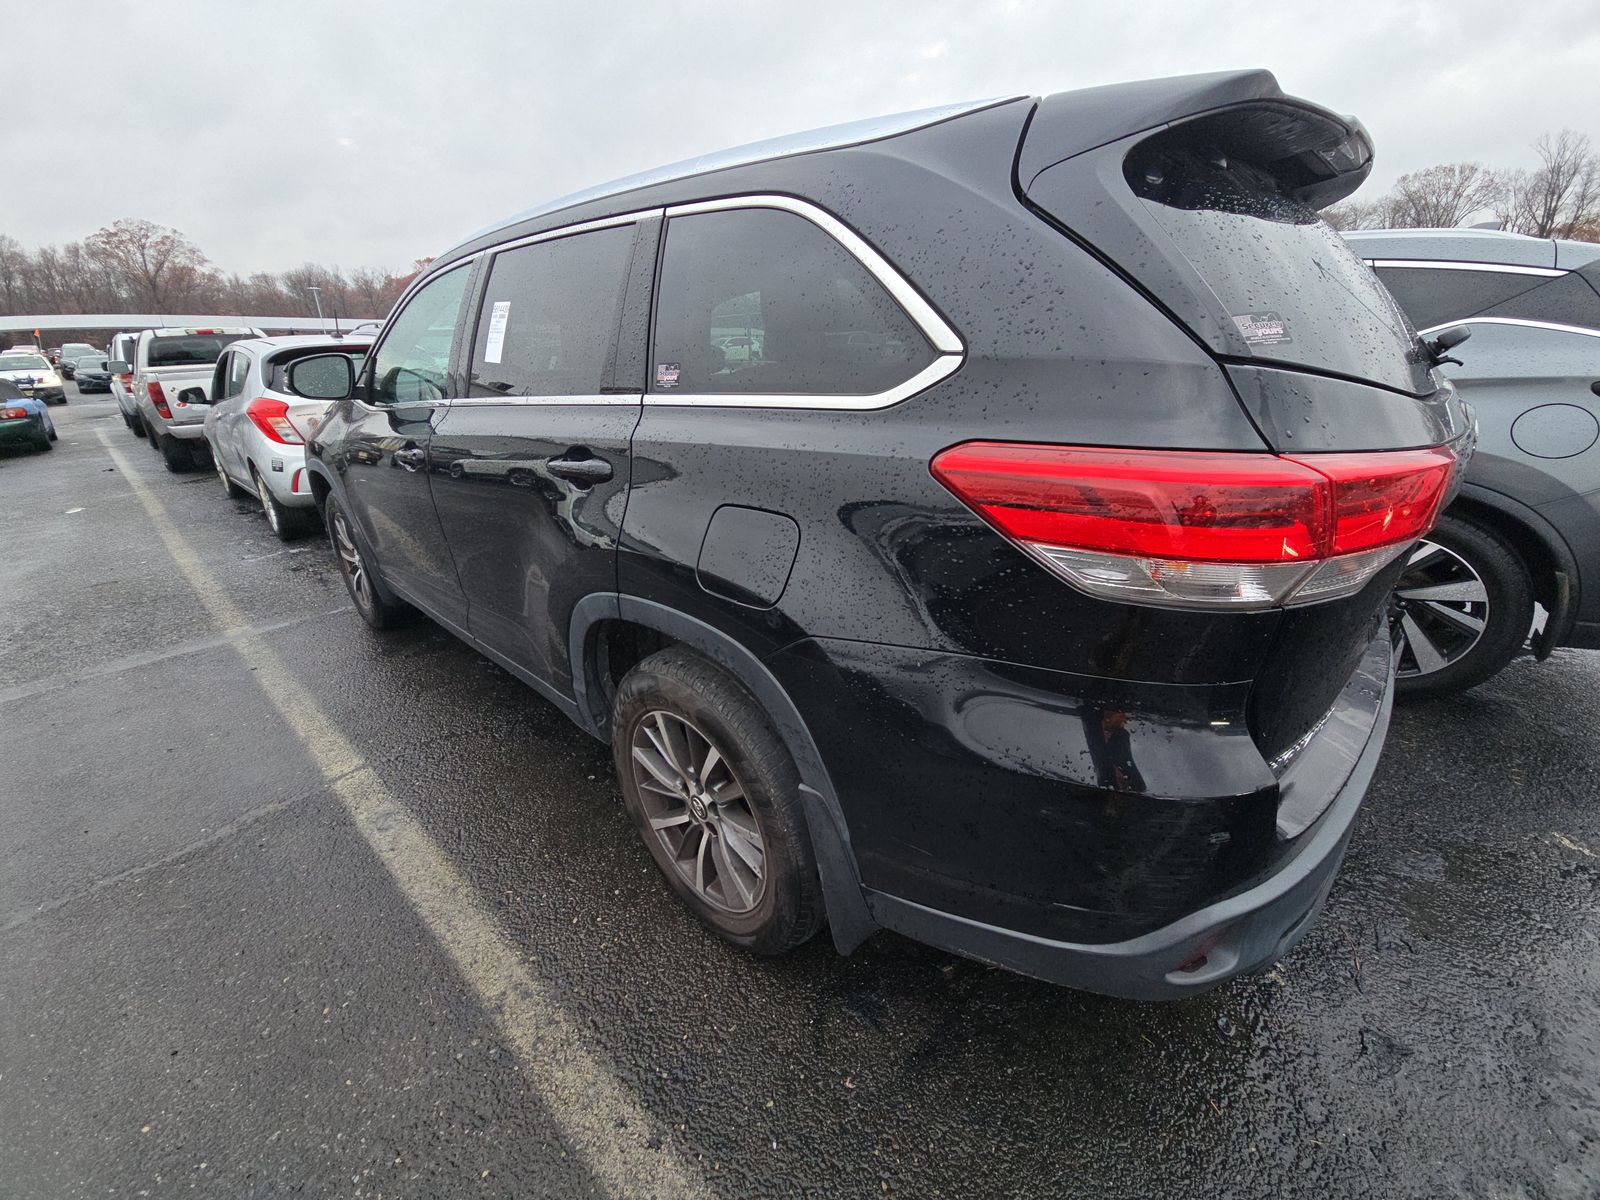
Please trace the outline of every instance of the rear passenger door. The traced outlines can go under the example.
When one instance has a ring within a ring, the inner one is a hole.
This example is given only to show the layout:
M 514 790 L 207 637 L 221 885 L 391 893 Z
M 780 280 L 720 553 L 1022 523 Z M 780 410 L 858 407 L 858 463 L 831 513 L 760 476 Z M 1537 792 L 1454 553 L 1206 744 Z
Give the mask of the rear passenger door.
M 566 639 L 572 609 L 586 594 L 615 591 L 615 554 L 629 483 L 629 442 L 640 412 L 643 387 L 643 327 L 658 220 L 646 219 L 513 245 L 496 252 L 483 275 L 464 397 L 454 402 L 438 427 L 431 450 L 435 504 L 467 598 L 469 633 L 520 668 L 566 696 L 573 691 Z M 635 316 L 619 353 L 619 333 L 631 291 Z

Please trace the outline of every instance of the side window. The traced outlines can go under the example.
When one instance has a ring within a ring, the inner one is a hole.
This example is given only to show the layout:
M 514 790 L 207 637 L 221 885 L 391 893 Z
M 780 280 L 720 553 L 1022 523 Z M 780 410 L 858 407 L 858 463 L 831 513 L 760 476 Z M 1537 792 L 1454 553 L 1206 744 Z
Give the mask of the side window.
M 464 266 L 447 271 L 424 285 L 393 320 L 375 358 L 368 401 L 376 406 L 434 403 L 445 395 L 450 349 L 470 270 Z
M 244 352 L 235 352 L 229 356 L 229 373 L 226 390 L 226 397 L 232 398 L 242 394 L 249 376 L 251 360 Z
M 593 395 L 599 393 L 615 343 L 617 319 L 627 279 L 635 230 L 631 224 L 514 248 L 496 255 L 478 317 L 469 390 L 471 397 Z
M 655 393 L 871 395 L 892 389 L 930 364 L 936 354 L 920 330 L 869 271 L 822 229 L 798 214 L 776 209 L 742 209 L 677 216 L 669 219 L 659 284 L 650 384 Z
M 1560 277 L 1544 279 L 1535 287 L 1484 311 L 1480 315 L 1533 320 L 1600 330 L 1600 297 L 1579 272 L 1571 272 Z
M 1543 281 L 1542 277 L 1484 270 L 1468 270 L 1419 267 L 1376 267 L 1376 272 L 1417 329 L 1426 329 L 1475 314 L 1538 286 Z

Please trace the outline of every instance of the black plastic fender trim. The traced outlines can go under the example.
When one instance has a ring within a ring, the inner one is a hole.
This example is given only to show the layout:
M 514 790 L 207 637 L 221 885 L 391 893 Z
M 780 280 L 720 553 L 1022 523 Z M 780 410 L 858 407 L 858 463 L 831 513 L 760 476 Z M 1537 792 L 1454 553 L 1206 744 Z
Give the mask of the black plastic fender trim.
M 618 618 L 656 630 L 700 652 L 738 679 L 764 708 L 795 763 L 802 779 L 800 791 L 823 891 L 831 935 L 837 951 L 848 955 L 879 927 L 869 911 L 843 812 L 817 747 L 795 705 L 771 671 L 752 652 L 715 627 L 657 602 L 609 593 L 585 596 L 574 608 L 569 629 L 569 652 L 573 666 L 576 721 L 595 737 L 609 741 L 609 713 L 595 668 L 594 637 L 599 622 Z

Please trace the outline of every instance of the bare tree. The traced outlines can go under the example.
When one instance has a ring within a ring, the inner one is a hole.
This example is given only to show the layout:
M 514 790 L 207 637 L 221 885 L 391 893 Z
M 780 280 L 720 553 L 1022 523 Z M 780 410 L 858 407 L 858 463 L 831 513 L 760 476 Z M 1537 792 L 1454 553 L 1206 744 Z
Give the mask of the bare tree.
M 1542 165 L 1531 171 L 1514 171 L 1507 176 L 1504 194 L 1495 211 L 1506 229 L 1538 237 L 1568 237 L 1600 214 L 1600 155 L 1594 154 L 1589 137 L 1566 128 L 1557 135 L 1543 134 L 1534 144 Z
M 1438 165 L 1402 175 L 1386 198 L 1386 225 L 1398 228 L 1454 228 L 1471 216 L 1492 208 L 1500 199 L 1504 187 L 1499 177 L 1479 164 L 1470 162 Z
M 1335 229 L 1340 231 L 1385 227 L 1388 223 L 1386 201 L 1381 199 L 1367 202 L 1347 200 L 1324 209 L 1320 215 Z
M 130 300 L 155 312 L 176 311 L 210 285 L 213 273 L 205 256 L 178 231 L 144 220 L 124 218 L 98 231 L 83 242 L 86 253 L 120 275 L 132 293 Z

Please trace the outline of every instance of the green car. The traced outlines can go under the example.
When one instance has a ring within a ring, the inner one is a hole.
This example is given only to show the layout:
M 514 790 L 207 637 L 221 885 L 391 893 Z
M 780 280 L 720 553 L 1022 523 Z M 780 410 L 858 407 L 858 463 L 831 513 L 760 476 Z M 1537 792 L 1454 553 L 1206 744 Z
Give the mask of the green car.
M 27 444 L 41 451 L 50 451 L 57 437 L 57 432 L 44 402 L 24 394 L 14 383 L 0 378 L 0 446 Z

